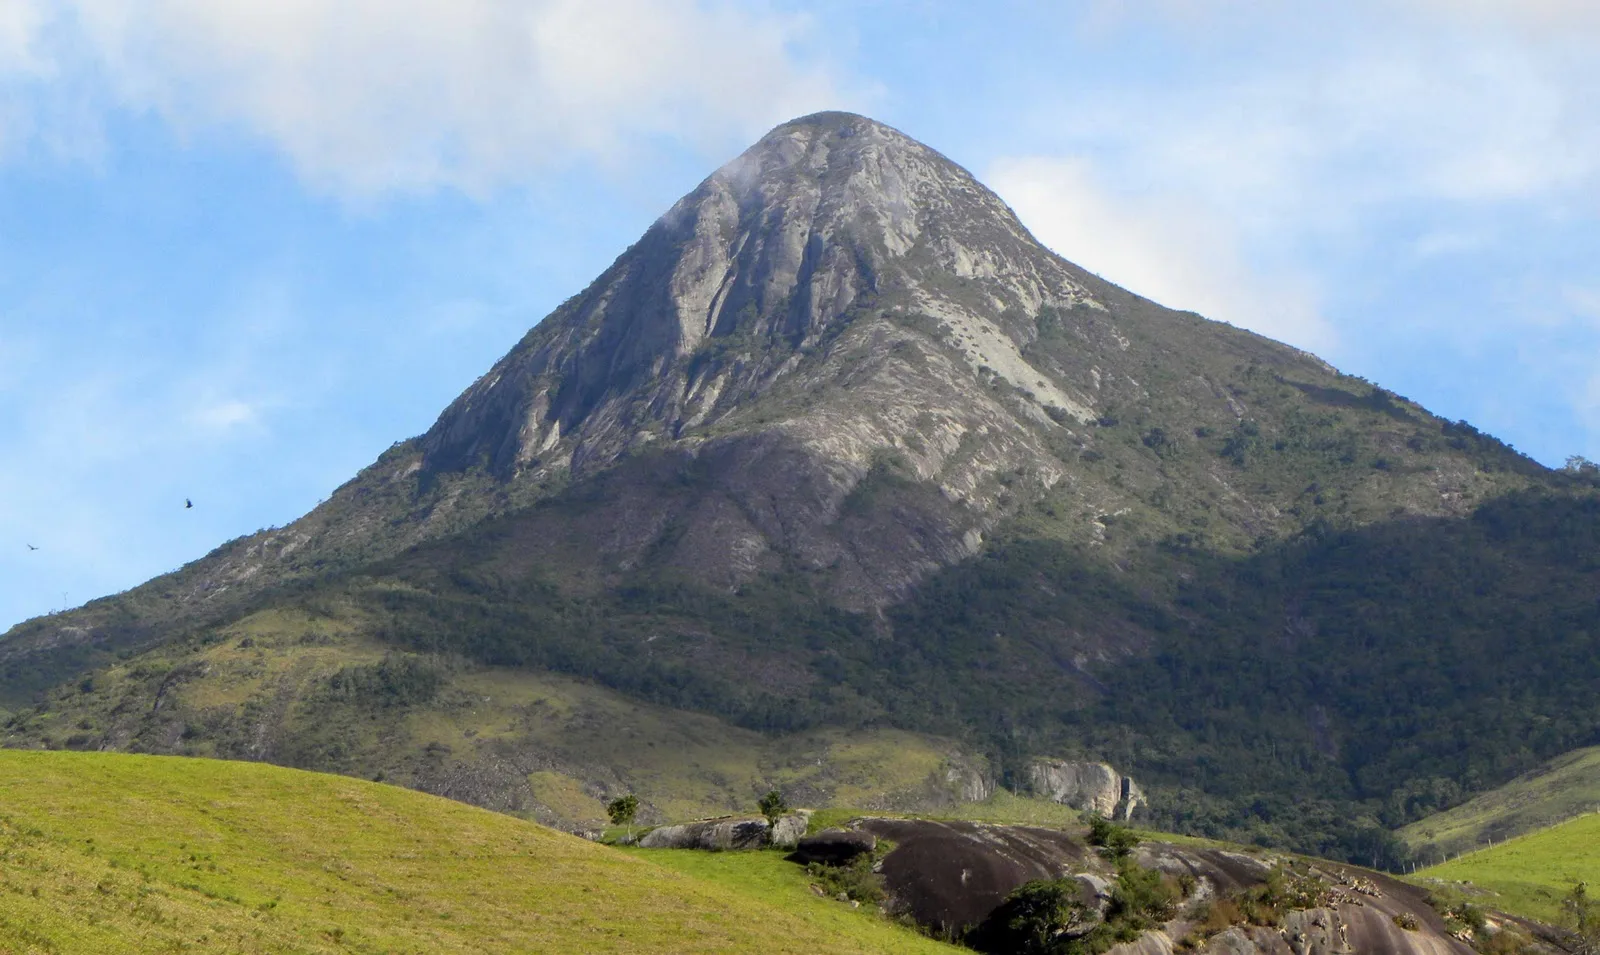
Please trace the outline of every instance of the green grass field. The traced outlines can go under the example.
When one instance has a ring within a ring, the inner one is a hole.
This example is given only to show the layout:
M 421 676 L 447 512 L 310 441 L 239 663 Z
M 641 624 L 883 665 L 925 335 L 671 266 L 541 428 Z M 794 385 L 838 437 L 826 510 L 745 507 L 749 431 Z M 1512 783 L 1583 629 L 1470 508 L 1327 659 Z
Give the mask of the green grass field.
M 1552 923 L 1560 923 L 1559 901 L 1579 880 L 1600 886 L 1600 814 L 1591 814 L 1466 855 L 1454 861 L 1419 871 L 1414 879 L 1425 885 L 1430 878 L 1450 883 L 1469 882 L 1465 889 L 1490 893 L 1477 901 L 1489 907 Z
M 513 818 L 399 788 L 251 763 L 94 753 L 0 751 L 0 951 L 21 953 L 274 952 L 930 952 L 951 950 L 868 912 L 814 897 L 801 871 L 775 854 L 624 853 Z
M 1444 858 L 1485 845 L 1491 839 L 1497 842 L 1542 829 L 1583 814 L 1600 810 L 1600 746 L 1569 752 L 1532 772 L 1442 813 L 1435 814 L 1401 829 L 1398 835 L 1425 858 L 1436 855 Z

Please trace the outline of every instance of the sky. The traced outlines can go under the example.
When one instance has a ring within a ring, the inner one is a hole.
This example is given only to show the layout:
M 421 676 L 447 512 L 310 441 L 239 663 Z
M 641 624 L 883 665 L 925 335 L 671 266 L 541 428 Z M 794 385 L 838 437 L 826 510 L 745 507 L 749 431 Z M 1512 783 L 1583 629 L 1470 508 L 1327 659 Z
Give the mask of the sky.
M 238 536 L 295 520 L 394 442 L 424 432 L 447 403 L 561 301 L 583 288 L 683 193 L 778 122 L 823 108 L 859 111 L 908 132 L 975 172 L 1056 252 L 1138 293 L 1295 344 L 1452 418 L 1468 420 L 1549 466 L 1600 452 L 1600 3 L 1584 0 L 1107 0 L 968 3 L 900 0 L 0 0 L 0 627 L 131 587 Z

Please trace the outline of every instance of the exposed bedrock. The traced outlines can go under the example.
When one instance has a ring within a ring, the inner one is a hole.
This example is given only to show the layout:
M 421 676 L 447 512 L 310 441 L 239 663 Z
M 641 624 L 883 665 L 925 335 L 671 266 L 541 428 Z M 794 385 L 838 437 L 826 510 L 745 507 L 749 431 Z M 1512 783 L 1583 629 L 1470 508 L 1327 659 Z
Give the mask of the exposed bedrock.
M 1107 763 L 1039 758 L 1030 763 L 1025 770 L 1025 783 L 1029 791 L 1038 796 L 1082 810 L 1096 813 L 1109 819 L 1129 820 L 1137 808 L 1145 803 L 1144 794 L 1131 777 L 1123 776 Z
M 1138 865 L 1172 875 L 1172 883 L 1186 887 L 1173 919 L 1112 951 L 1121 955 L 1171 955 L 1185 938 L 1190 952 L 1236 955 L 1471 955 L 1472 947 L 1453 936 L 1439 915 L 1426 903 L 1424 890 L 1378 874 L 1331 863 L 1299 864 L 1300 869 L 1322 889 L 1316 905 L 1284 911 L 1278 926 L 1237 924 L 1212 932 L 1198 931 L 1194 918 L 1208 903 L 1261 885 L 1289 859 L 1272 855 L 1165 843 L 1144 843 L 1133 854 Z M 954 938 L 985 920 L 1014 889 L 1031 880 L 1076 878 L 1080 902 L 1101 918 L 1116 884 L 1116 866 L 1077 835 L 1059 830 L 962 822 L 863 818 L 850 825 L 896 846 L 880 862 L 892 913 L 909 916 L 932 933 Z

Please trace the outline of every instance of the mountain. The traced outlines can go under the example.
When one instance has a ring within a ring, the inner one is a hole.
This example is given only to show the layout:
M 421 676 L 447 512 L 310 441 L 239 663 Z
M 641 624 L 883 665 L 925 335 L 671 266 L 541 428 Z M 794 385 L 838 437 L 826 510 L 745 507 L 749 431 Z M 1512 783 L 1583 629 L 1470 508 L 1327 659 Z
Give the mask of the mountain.
M 893 129 L 852 114 L 822 113 L 781 125 L 678 202 L 590 286 L 540 322 L 421 436 L 399 443 L 300 521 L 240 540 L 131 592 L 17 626 L 0 641 L 0 677 L 13 708 L 6 744 L 196 752 L 377 776 L 542 818 L 628 788 L 656 804 L 746 799 L 766 781 L 786 779 L 825 799 L 946 800 L 1020 784 L 1036 756 L 1106 759 L 1140 779 L 1158 822 L 1376 862 L 1403 851 L 1386 831 L 1596 738 L 1598 504 L 1591 474 L 1551 472 L 1490 437 L 1281 343 L 1138 298 L 1039 246 L 1001 201 L 956 164 Z M 850 762 L 850 740 L 913 740 L 914 759 Z M 728 773 L 711 756 L 736 738 L 745 754 Z M 586 680 L 583 690 L 548 691 L 551 672 Z

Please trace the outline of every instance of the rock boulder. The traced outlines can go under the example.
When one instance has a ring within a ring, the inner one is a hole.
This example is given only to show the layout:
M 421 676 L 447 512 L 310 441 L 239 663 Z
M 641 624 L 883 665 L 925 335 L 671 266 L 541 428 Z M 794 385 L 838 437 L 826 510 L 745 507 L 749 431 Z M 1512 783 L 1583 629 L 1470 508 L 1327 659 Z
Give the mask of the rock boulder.
M 637 843 L 642 848 L 698 849 L 716 851 L 763 848 L 769 845 L 782 848 L 791 847 L 800 841 L 808 825 L 809 812 L 795 812 L 779 817 L 775 825 L 770 826 L 763 817 L 726 817 L 658 827 L 645 834 Z
M 1107 763 L 1040 758 L 1033 761 L 1026 768 L 1024 777 L 1027 789 L 1035 795 L 1078 809 L 1096 813 L 1109 819 L 1129 820 L 1136 808 L 1146 802 L 1143 792 L 1130 777 L 1125 777 Z
M 769 829 L 767 822 L 760 818 L 725 818 L 657 827 L 641 838 L 638 844 L 643 848 L 699 849 L 716 851 L 761 848 L 768 843 Z

